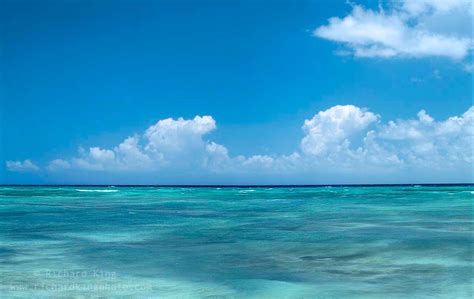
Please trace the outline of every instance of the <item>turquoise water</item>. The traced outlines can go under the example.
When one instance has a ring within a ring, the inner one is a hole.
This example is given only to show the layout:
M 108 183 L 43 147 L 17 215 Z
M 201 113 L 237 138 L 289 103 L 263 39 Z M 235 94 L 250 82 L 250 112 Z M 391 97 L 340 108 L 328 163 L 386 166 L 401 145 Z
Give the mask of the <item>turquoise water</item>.
M 392 187 L 246 188 L 57 187 L 0 187 L 0 291 L 2 298 L 80 297 L 169 298 L 473 298 L 473 186 L 399 186 Z

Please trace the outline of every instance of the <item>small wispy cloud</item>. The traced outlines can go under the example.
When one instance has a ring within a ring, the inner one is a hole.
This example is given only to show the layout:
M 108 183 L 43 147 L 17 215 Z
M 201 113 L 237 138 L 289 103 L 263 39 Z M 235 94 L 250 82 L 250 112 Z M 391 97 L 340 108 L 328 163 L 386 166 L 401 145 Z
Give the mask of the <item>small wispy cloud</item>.
M 34 172 L 39 171 L 39 167 L 32 162 L 33 161 L 26 159 L 28 160 L 20 161 L 6 161 L 6 166 L 9 171 L 18 172 Z
M 55 172 L 56 171 L 60 171 L 65 170 L 71 168 L 71 164 L 67 161 L 62 159 L 56 159 L 51 161 L 50 161 L 47 167 L 48 170 L 51 171 Z
M 468 63 L 464 64 L 464 69 L 466 72 L 470 72 L 470 73 L 474 72 L 474 63 Z

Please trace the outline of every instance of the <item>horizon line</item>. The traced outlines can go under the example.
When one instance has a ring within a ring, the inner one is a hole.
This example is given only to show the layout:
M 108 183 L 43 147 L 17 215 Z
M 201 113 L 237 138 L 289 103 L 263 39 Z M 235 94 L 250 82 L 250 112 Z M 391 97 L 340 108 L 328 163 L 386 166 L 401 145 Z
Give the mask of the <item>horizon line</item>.
M 0 184 L 0 187 L 106 187 L 110 188 L 114 187 L 118 188 L 125 187 L 145 187 L 168 188 L 271 188 L 300 188 L 323 187 L 384 187 L 407 186 L 474 186 L 474 183 L 404 183 L 400 184 L 394 183 L 387 183 L 383 184 Z

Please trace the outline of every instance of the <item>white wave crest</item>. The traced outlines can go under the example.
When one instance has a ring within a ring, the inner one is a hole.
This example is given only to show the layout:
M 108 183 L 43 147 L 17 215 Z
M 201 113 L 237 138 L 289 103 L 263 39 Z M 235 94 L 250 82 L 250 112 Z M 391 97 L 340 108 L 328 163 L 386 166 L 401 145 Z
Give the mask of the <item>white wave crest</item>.
M 237 191 L 240 193 L 248 193 L 257 191 L 253 189 L 249 189 L 247 190 L 243 190 Z
M 119 190 L 111 189 L 76 189 L 76 191 L 81 192 L 93 192 L 108 193 L 119 192 Z

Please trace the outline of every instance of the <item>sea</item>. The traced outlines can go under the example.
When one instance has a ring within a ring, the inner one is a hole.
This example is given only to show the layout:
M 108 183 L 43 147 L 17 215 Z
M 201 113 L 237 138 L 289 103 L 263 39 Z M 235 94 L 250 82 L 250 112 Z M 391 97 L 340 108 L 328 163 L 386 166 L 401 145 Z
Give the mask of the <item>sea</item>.
M 388 186 L 185 186 L 0 186 L 0 298 L 371 298 L 473 298 L 474 284 L 473 185 L 392 185 Z

